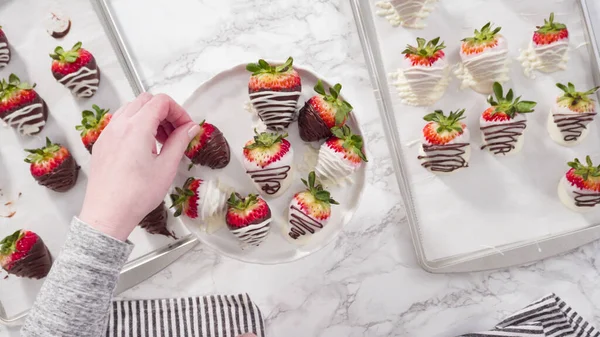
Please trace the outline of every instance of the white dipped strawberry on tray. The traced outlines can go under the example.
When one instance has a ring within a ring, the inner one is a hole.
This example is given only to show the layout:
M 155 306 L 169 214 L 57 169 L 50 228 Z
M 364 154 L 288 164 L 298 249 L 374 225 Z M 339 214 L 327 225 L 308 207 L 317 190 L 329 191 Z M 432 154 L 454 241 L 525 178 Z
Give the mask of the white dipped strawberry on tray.
M 493 82 L 505 82 L 509 80 L 509 69 L 508 46 L 506 38 L 500 34 L 501 27 L 492 29 L 492 24 L 488 23 L 479 30 L 475 30 L 473 36 L 463 39 L 460 52 L 461 62 L 454 73 L 462 82 L 461 88 L 471 87 L 475 91 L 484 94 L 491 94 Z
M 526 77 L 535 78 L 534 70 L 538 70 L 547 73 L 554 72 L 566 69 L 568 61 L 569 39 L 569 32 L 566 25 L 554 21 L 554 13 L 551 13 L 549 19 L 544 19 L 544 26 L 538 26 L 535 32 L 528 48 L 521 53 L 519 60 L 522 64 Z
M 480 129 L 482 133 L 483 144 L 480 149 L 486 149 L 495 155 L 505 155 L 518 153 L 522 149 L 524 138 L 524 131 L 527 125 L 527 120 L 525 114 L 533 112 L 537 103 L 532 101 L 522 101 L 520 96 L 515 98 L 513 90 L 511 88 L 504 97 L 502 85 L 497 82 L 493 84 L 495 99 L 492 95 L 487 99 L 491 106 L 482 113 L 480 120 Z
M 292 199 L 288 212 L 289 233 L 288 234 L 290 238 L 297 240 L 302 236 L 314 234 L 324 228 L 330 220 L 331 214 L 331 205 L 338 205 L 339 203 L 331 198 L 330 192 L 326 191 L 321 184 L 316 184 L 316 173 L 313 171 L 309 173 L 308 180 L 302 179 L 303 184 L 306 186 L 306 190 L 296 193 Z
M 594 166 L 590 156 L 586 156 L 586 162 L 584 166 L 577 158 L 567 164 L 570 168 L 566 174 L 561 179 L 558 188 L 558 196 L 562 203 L 570 209 L 577 212 L 584 212 L 596 209 L 600 202 L 600 166 Z
M 321 145 L 315 170 L 316 174 L 322 182 L 329 184 L 340 184 L 348 180 L 353 173 L 361 166 L 363 162 L 368 162 L 363 150 L 363 140 L 361 136 L 353 134 L 348 126 L 344 125 L 343 127 L 335 127 L 331 129 L 333 136 L 327 139 L 325 143 Z
M 572 82 L 566 85 L 558 83 L 557 87 L 561 89 L 563 93 L 555 101 L 551 109 L 548 119 L 547 126 L 550 137 L 557 143 L 564 146 L 571 146 L 579 144 L 587 135 L 589 131 L 588 126 L 594 119 L 597 113 L 596 108 L 596 102 L 592 97 L 600 88 L 596 87 L 584 92 L 578 92 Z
M 247 173 L 253 181 L 259 192 L 263 195 L 271 197 L 277 197 L 287 190 L 291 184 L 293 177 L 293 150 L 290 143 L 286 138 L 288 134 L 267 133 L 269 132 L 257 133 L 253 139 L 247 142 L 243 150 L 243 163 Z
M 465 123 L 461 122 L 464 118 L 465 109 L 454 112 L 450 112 L 448 116 L 444 115 L 443 111 L 439 110 L 425 116 L 423 119 L 428 122 L 423 129 L 423 137 L 418 157 L 423 167 L 435 173 L 450 173 L 462 168 L 467 167 L 471 152 L 470 145 L 470 134 Z
M 172 206 L 175 210 L 174 216 L 177 217 L 183 214 L 189 218 L 205 221 L 212 217 L 221 216 L 224 214 L 226 207 L 227 195 L 218 185 L 217 181 L 207 181 L 197 178 L 191 177 L 187 179 L 182 187 L 175 187 L 175 193 L 170 195 Z
M 391 74 L 399 96 L 404 104 L 419 106 L 425 106 L 433 104 L 441 98 L 445 92 L 449 82 L 450 69 L 443 49 L 447 47 L 441 42 L 439 37 L 427 42 L 424 38 L 417 38 L 417 46 L 407 45 L 407 48 L 402 52 L 405 55 L 402 67 L 395 73 Z
M 376 6 L 380 8 L 377 12 L 378 15 L 384 17 L 394 26 L 402 25 L 403 27 L 412 28 L 423 28 L 426 26 L 423 22 L 428 16 L 431 11 L 435 8 L 435 4 L 438 0 L 385 0 L 376 2 Z
M 269 206 L 265 200 L 254 194 L 250 194 L 245 198 L 236 193 L 232 193 L 227 202 L 228 206 L 226 216 L 226 222 L 231 233 L 239 239 L 243 246 L 247 245 L 258 246 L 266 239 L 270 231 L 271 217 L 271 211 Z

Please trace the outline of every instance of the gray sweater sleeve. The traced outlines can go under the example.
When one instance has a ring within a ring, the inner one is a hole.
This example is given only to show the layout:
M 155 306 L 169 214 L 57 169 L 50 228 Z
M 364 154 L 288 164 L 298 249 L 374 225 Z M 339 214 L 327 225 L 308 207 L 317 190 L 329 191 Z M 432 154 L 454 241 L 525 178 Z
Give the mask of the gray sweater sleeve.
M 78 219 L 74 218 L 65 244 L 54 264 L 41 289 L 21 331 L 21 336 L 103 336 L 106 332 L 106 327 L 111 301 L 121 269 L 130 255 L 133 245 L 128 242 L 123 242 L 108 236 L 92 228 Z

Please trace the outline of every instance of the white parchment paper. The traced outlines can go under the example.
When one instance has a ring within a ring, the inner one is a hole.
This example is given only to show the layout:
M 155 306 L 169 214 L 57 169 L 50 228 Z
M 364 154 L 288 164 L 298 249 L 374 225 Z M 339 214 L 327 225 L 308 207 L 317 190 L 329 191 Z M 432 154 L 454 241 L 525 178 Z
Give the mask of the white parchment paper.
M 389 74 L 401 65 L 403 50 L 407 43 L 414 44 L 416 37 L 431 39 L 440 36 L 447 44 L 445 51 L 451 64 L 459 63 L 460 40 L 490 21 L 503 27 L 501 32 L 508 40 L 512 62 L 510 74 L 512 80 L 504 86 L 513 88 L 524 99 L 538 101 L 536 112 L 529 115 L 523 152 L 511 157 L 495 157 L 486 151 L 478 150 L 481 143 L 478 120 L 480 115 L 487 107 L 486 97 L 469 89 L 459 90 L 460 82 L 454 77 L 442 99 L 431 107 L 411 107 L 401 104 L 396 92 L 392 92 L 396 117 L 406 165 L 426 256 L 430 261 L 502 246 L 583 228 L 600 222 L 600 211 L 583 214 L 574 213 L 562 205 L 557 196 L 557 183 L 568 168 L 565 162 L 589 154 L 600 165 L 600 138 L 597 119 L 590 125 L 591 131 L 584 143 L 572 148 L 563 147 L 551 141 L 546 129 L 546 122 L 551 105 L 560 92 L 554 83 L 571 81 L 579 88 L 586 90 L 594 86 L 591 73 L 589 52 L 578 0 L 442 0 L 427 20 L 427 27 L 421 31 L 393 27 L 381 17 L 375 18 L 378 35 L 383 51 L 384 65 Z M 446 112 L 466 108 L 466 123 L 471 132 L 472 156 L 468 168 L 446 176 L 437 176 L 423 169 L 418 160 L 418 140 L 425 122 L 421 117 L 437 108 Z M 520 63 L 516 60 L 521 50 L 527 48 L 536 25 L 541 25 L 551 12 L 555 12 L 556 21 L 566 23 L 570 32 L 571 46 L 568 70 L 551 74 L 538 73 L 534 81 L 525 77 Z
M 50 113 L 46 128 L 39 135 L 32 137 L 19 136 L 12 128 L 0 125 L 0 216 L 16 212 L 13 218 L 0 218 L 0 238 L 22 228 L 33 230 L 41 236 L 55 259 L 58 255 L 66 235 L 71 218 L 79 212 L 87 181 L 87 175 L 90 156 L 82 144 L 75 126 L 81 122 L 81 111 L 95 104 L 114 112 L 124 102 L 132 99 L 133 95 L 115 54 L 89 1 L 51 1 L 15 0 L 0 2 L 0 22 L 12 48 L 12 59 L 9 65 L 0 71 L 0 78 L 7 78 L 10 73 L 15 73 L 24 81 L 37 83 L 36 90 L 48 105 Z M 57 193 L 38 185 L 29 173 L 29 165 L 22 160 L 26 157 L 23 148 L 35 148 L 43 145 L 45 136 L 68 147 L 82 169 L 76 186 L 67 193 Z M 75 99 L 70 92 L 54 79 L 50 71 L 51 61 L 49 55 L 58 44 L 68 50 L 76 41 L 82 41 L 84 47 L 93 53 L 101 71 L 101 81 L 99 90 L 91 99 Z M 12 276 L 4 279 L 5 273 L 0 271 L 0 315 L 13 316 L 30 307 L 43 281 L 23 279 Z M 153 236 L 138 227 L 129 239 L 136 245 L 129 260 L 135 259 L 174 241 L 160 235 Z M 72 18 L 72 27 L 67 36 L 58 40 L 51 37 L 44 29 L 44 19 L 49 11 L 61 10 Z M 171 217 L 169 226 L 180 237 L 189 233 L 182 224 Z

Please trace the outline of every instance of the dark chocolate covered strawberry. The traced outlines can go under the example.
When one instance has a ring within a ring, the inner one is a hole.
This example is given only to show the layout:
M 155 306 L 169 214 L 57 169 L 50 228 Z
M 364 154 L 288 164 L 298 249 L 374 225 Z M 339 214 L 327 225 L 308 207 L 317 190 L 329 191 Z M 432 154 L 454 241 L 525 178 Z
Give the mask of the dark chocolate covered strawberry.
M 245 198 L 236 193 L 232 193 L 228 201 L 228 206 L 226 216 L 226 222 L 229 229 L 243 244 L 258 246 L 265 240 L 270 231 L 271 215 L 271 211 L 269 206 L 265 200 L 254 194 L 250 194 Z
M 40 185 L 47 187 L 57 192 L 64 192 L 72 188 L 76 183 L 80 167 L 77 164 L 75 160 L 68 150 L 62 145 L 52 143 L 47 137 L 45 147 L 37 149 L 30 149 L 26 150 L 29 154 L 25 161 L 30 164 L 30 171 L 32 175 Z
M 92 107 L 94 111 L 86 110 L 82 111 L 82 118 L 81 125 L 76 125 L 76 130 L 80 131 L 81 138 L 84 145 L 91 154 L 93 146 L 99 137 L 101 133 L 111 120 L 112 116 L 107 109 L 102 109 L 94 104 Z
M 251 63 L 247 65 L 246 69 L 252 73 L 248 84 L 250 100 L 253 106 L 257 111 L 258 115 L 268 128 L 272 130 L 281 130 L 286 128 L 291 124 L 295 117 L 297 103 L 301 92 L 301 79 L 298 73 L 292 68 L 293 60 L 290 56 L 284 64 L 277 66 L 273 66 L 261 59 L 256 63 Z
M 190 142 L 184 154 L 191 160 L 193 164 L 199 164 L 203 166 L 207 166 L 213 169 L 218 169 L 226 167 L 230 160 L 230 149 L 227 141 L 221 131 L 214 125 L 204 121 L 200 123 L 200 131 L 196 137 Z
M 10 62 L 11 56 L 11 52 L 9 43 L 7 38 L 1 26 L 0 27 L 0 69 L 6 66 Z
M 344 125 L 349 114 L 353 109 L 351 105 L 339 96 L 342 87 L 339 83 L 328 89 L 330 94 L 327 94 L 321 80 L 319 80 L 313 89 L 319 94 L 314 96 L 307 101 L 304 106 L 299 112 L 298 123 L 300 136 L 303 141 L 310 142 L 328 138 L 332 135 L 330 129 L 336 126 L 340 126 Z
M 18 230 L 0 241 L 0 264 L 5 271 L 16 276 L 29 278 L 40 279 L 46 276 L 51 269 L 52 261 L 49 251 L 41 238 L 35 232 L 24 230 Z
M 138 225 L 151 234 L 158 234 L 177 239 L 174 233 L 169 231 L 167 227 L 168 211 L 166 207 L 164 202 L 163 202 L 147 215 Z
M 34 89 L 35 85 L 30 85 L 21 81 L 15 74 L 11 74 L 7 82 L 4 78 L 0 83 L 0 118 L 10 126 L 14 128 L 22 134 L 27 135 L 33 135 L 39 133 L 45 126 L 48 115 L 48 110 L 44 101 L 37 93 Z
M 100 80 L 100 72 L 95 59 L 91 53 L 85 49 L 81 48 L 82 42 L 77 42 L 71 50 L 65 51 L 62 47 L 58 46 L 50 56 L 53 60 L 51 68 L 53 76 L 59 82 L 69 89 L 75 97 L 86 98 L 93 96 L 97 90 Z

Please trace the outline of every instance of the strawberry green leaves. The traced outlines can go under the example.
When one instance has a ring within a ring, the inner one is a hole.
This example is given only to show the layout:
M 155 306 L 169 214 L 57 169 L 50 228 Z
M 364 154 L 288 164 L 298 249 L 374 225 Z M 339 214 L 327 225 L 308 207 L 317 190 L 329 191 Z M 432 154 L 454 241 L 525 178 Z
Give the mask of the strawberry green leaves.
M 443 132 L 454 132 L 452 131 L 463 132 L 463 125 L 459 121 L 465 119 L 464 115 L 465 109 L 454 112 L 451 111 L 448 116 L 444 115 L 443 110 L 437 110 L 423 117 L 424 120 L 430 122 L 434 122 L 438 124 L 436 132 L 439 134 Z
M 600 177 L 600 166 L 594 166 L 590 156 L 588 155 L 586 158 L 586 165 L 583 165 L 577 157 L 572 162 L 568 162 L 568 166 L 575 169 L 575 174 L 581 176 L 584 180 L 588 180 L 588 178 L 592 177 L 597 178 L 595 177 Z
M 6 237 L 1 241 L 0 242 L 0 256 L 6 256 L 12 254 L 12 253 L 17 251 L 16 244 L 18 242 L 22 235 L 22 231 L 21 230 L 17 230 L 12 234 Z
M 81 49 L 82 43 L 78 41 L 69 51 L 65 51 L 61 46 L 57 46 L 52 54 L 48 54 L 51 58 L 60 62 L 70 63 L 74 63 L 79 57 L 79 50 Z
M 353 134 L 348 126 L 345 125 L 341 127 L 333 127 L 331 130 L 332 134 L 337 138 L 343 140 L 343 145 L 344 149 L 351 151 L 354 153 L 365 162 L 368 162 L 367 158 L 363 151 L 363 140 L 361 136 Z
M 244 147 L 246 149 L 252 150 L 253 149 L 262 148 L 267 149 L 271 147 L 276 144 L 280 143 L 280 142 L 289 135 L 286 133 L 282 134 L 272 133 L 265 132 L 259 133 L 255 130 L 254 142 Z
M 281 65 L 277 66 L 271 66 L 269 63 L 262 59 L 259 60 L 258 63 L 250 63 L 246 65 L 246 70 L 250 72 L 254 75 L 272 73 L 270 74 L 284 73 L 292 69 L 293 69 L 293 58 L 289 57 L 286 62 Z
M 493 41 L 496 37 L 496 35 L 500 32 L 502 28 L 498 27 L 492 30 L 492 24 L 493 23 L 489 22 L 483 26 L 480 30 L 475 29 L 472 37 L 465 38 L 461 41 L 476 45 L 487 43 Z
M 594 100 L 590 96 L 597 92 L 600 88 L 600 87 L 595 87 L 589 90 L 584 92 L 580 92 L 576 91 L 575 85 L 570 82 L 566 85 L 559 83 L 555 85 L 565 93 L 560 97 L 559 96 L 558 102 L 562 102 L 572 106 L 576 106 L 582 103 L 586 104 L 592 104 Z
M 240 210 L 246 210 L 258 202 L 258 195 L 254 194 L 249 194 L 246 198 L 242 197 L 240 194 L 233 192 L 227 202 L 228 205 L 233 208 Z
M 61 149 L 61 145 L 52 143 L 48 137 L 46 137 L 46 143 L 45 147 L 37 149 L 26 149 L 24 150 L 30 154 L 27 157 L 24 161 L 27 163 L 39 163 L 49 159 L 53 158 L 55 153 Z
M 440 44 L 440 37 L 435 38 L 428 42 L 424 39 L 419 37 L 417 40 L 417 47 L 411 45 L 407 45 L 406 49 L 401 53 L 407 55 L 407 54 L 416 55 L 424 57 L 429 57 L 434 56 L 437 52 L 446 48 L 443 41 Z
M 192 197 L 194 197 L 196 192 L 190 189 L 190 185 L 196 180 L 194 177 L 189 177 L 185 182 L 182 188 L 178 187 L 175 188 L 175 193 L 169 195 L 172 202 L 171 208 L 175 208 L 176 210 L 173 216 L 177 217 L 181 215 L 188 200 Z
M 335 200 L 330 197 L 330 192 L 325 190 L 321 184 L 316 184 L 316 175 L 314 171 L 311 171 L 308 176 L 308 182 L 304 179 L 300 179 L 307 188 L 309 192 L 319 201 L 326 204 L 334 204 L 338 205 L 339 203 Z
M 498 82 L 493 83 L 493 91 L 494 95 L 489 95 L 488 102 L 491 106 L 495 107 L 495 113 L 504 113 L 512 118 L 518 113 L 529 113 L 534 112 L 534 109 L 537 103 L 532 101 L 521 101 L 521 96 L 514 98 L 514 93 L 512 89 L 509 90 L 505 98 L 503 91 L 502 85 Z M 493 96 L 496 98 L 495 101 Z
M 19 78 L 14 74 L 10 74 L 8 80 L 4 79 L 0 80 L 0 100 L 4 100 L 8 99 L 12 97 L 13 93 L 17 92 L 21 90 L 30 90 L 34 88 L 35 84 L 31 85 L 25 82 L 21 82 Z
M 549 20 L 547 19 L 544 20 L 544 24 L 545 25 L 536 27 L 537 29 L 538 27 L 537 32 L 543 34 L 548 34 L 560 32 L 562 30 L 568 28 L 565 24 L 554 22 L 554 18 L 555 18 L 553 11 L 550 15 Z
M 319 79 L 317 83 L 314 88 L 315 92 L 322 96 L 325 101 L 331 104 L 334 110 L 336 111 L 335 116 L 335 123 L 338 127 L 344 124 L 349 114 L 353 109 L 352 105 L 345 100 L 341 99 L 340 94 L 342 87 L 340 83 L 335 84 L 334 86 L 329 88 L 329 94 L 327 94 L 324 87 L 323 82 Z
M 109 111 L 109 109 L 103 109 L 93 103 L 92 107 L 94 111 L 86 110 L 82 111 L 82 118 L 81 125 L 76 125 L 75 129 L 81 132 L 81 136 L 84 136 L 88 130 L 92 130 L 98 127 L 103 118 Z

